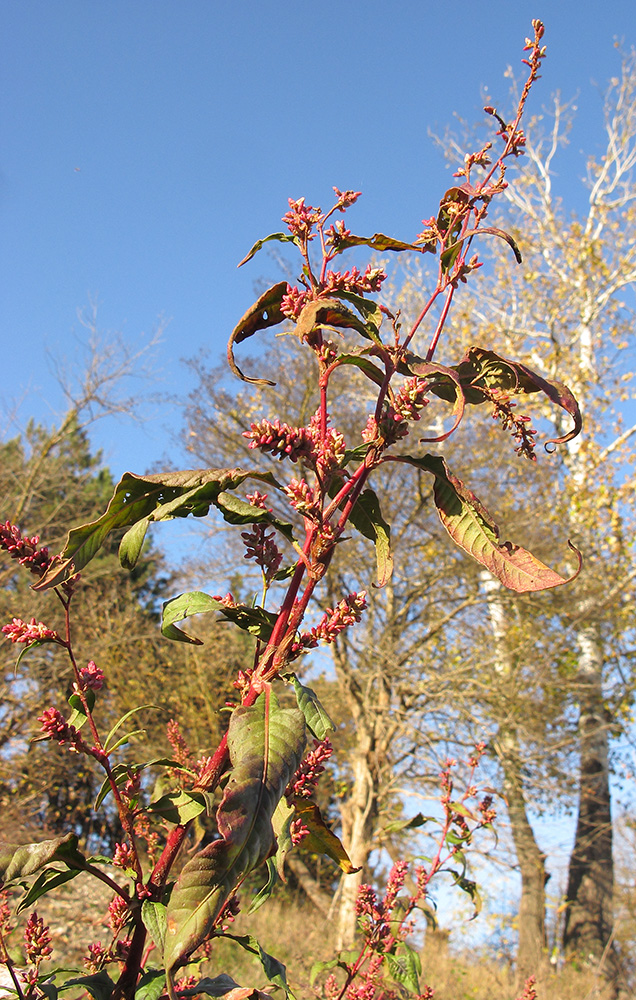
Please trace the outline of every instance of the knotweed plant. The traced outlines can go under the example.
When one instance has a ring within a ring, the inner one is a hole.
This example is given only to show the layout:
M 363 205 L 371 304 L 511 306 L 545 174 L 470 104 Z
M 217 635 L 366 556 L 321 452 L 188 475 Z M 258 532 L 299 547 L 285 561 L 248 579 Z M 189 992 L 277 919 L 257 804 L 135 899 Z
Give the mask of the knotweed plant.
M 336 551 L 356 531 L 375 544 L 379 588 L 392 574 L 390 527 L 372 485 L 375 471 L 395 461 L 432 476 L 436 510 L 451 540 L 510 589 L 525 593 L 561 585 L 568 581 L 517 544 L 500 540 L 497 526 L 482 503 L 425 444 L 442 442 L 458 429 L 466 406 L 482 406 L 512 433 L 519 456 L 536 460 L 536 434 L 522 410 L 531 394 L 540 393 L 569 414 L 573 426 L 552 447 L 577 435 L 581 425 L 578 405 L 567 388 L 481 346 L 468 346 L 463 359 L 438 359 L 455 296 L 481 267 L 474 245 L 481 236 L 502 240 L 502 250 L 521 261 L 513 238 L 486 223 L 491 203 L 505 189 L 508 165 L 524 153 L 522 114 L 545 53 L 542 24 L 536 20 L 526 47 L 527 80 L 511 120 L 486 107 L 494 126 L 493 141 L 465 157 L 452 185 L 415 239 L 403 242 L 380 234 L 355 236 L 344 219 L 361 192 L 335 189 L 333 204 L 325 211 L 300 199 L 290 199 L 284 229 L 256 242 L 242 263 L 249 262 L 268 240 L 289 244 L 301 255 L 298 282 L 279 281 L 262 294 L 236 325 L 228 345 L 229 366 L 241 380 L 270 384 L 239 369 L 235 349 L 258 331 L 281 328 L 299 339 L 315 382 L 315 411 L 306 426 L 292 425 L 269 413 L 245 431 L 255 460 L 246 468 L 204 469 L 123 476 L 104 514 L 70 531 L 64 551 L 55 557 L 9 522 L 0 527 L 0 547 L 36 577 L 35 590 L 54 589 L 64 615 L 61 626 L 15 617 L 2 632 L 24 652 L 51 642 L 67 651 L 71 673 L 70 710 L 43 706 L 39 736 L 91 760 L 104 777 L 96 808 L 110 795 L 119 814 L 121 837 L 111 860 L 86 857 L 73 834 L 38 844 L 1 846 L 0 873 L 5 889 L 23 887 L 22 909 L 82 871 L 90 873 L 112 889 L 107 942 L 87 942 L 87 975 L 60 982 L 44 981 L 39 967 L 50 951 L 49 934 L 35 912 L 28 920 L 24 977 L 14 974 L 15 991 L 29 998 L 76 987 L 100 999 L 204 994 L 247 996 L 227 973 L 198 983 L 196 960 L 213 955 L 216 938 L 231 935 L 238 891 L 251 873 L 262 867 L 267 881 L 252 906 L 261 904 L 284 876 L 285 858 L 294 849 L 327 854 L 346 873 L 353 869 L 342 844 L 322 818 L 313 791 L 332 750 L 328 737 L 332 725 L 316 694 L 296 676 L 307 653 L 360 622 L 369 601 L 366 590 L 345 594 L 310 628 L 305 618 Z M 236 697 L 226 733 L 211 756 L 196 760 L 173 722 L 169 734 L 172 754 L 164 758 L 123 763 L 119 750 L 129 742 L 125 716 L 107 735 L 100 730 L 94 711 L 108 666 L 77 662 L 71 635 L 72 607 L 81 572 L 111 533 L 126 529 L 118 551 L 123 567 L 135 567 L 150 523 L 211 513 L 239 527 L 245 555 L 260 571 L 263 591 L 254 603 L 196 591 L 165 602 L 161 629 L 167 640 L 200 643 L 178 624 L 194 615 L 212 612 L 253 636 L 253 655 L 235 677 Z M 366 885 L 357 904 L 364 940 L 357 958 L 342 960 L 323 987 L 328 998 L 396 996 L 406 990 L 421 996 L 416 967 L 405 942 L 414 909 L 426 898 L 431 877 L 453 864 L 459 887 L 475 896 L 475 886 L 464 876 L 463 855 L 476 829 L 491 824 L 492 808 L 470 783 L 464 796 L 452 802 L 450 764 L 442 787 L 443 822 L 436 856 L 429 867 L 413 870 L 414 888 L 404 897 L 406 864 L 395 866 L 382 900 Z M 398 312 L 380 301 L 386 274 L 380 266 L 341 266 L 342 255 L 353 247 L 386 254 L 428 254 L 436 258 L 436 273 L 416 321 L 404 325 Z M 365 380 L 369 415 L 355 436 L 347 436 L 332 422 L 333 376 L 350 371 Z M 221 785 L 214 838 L 183 864 L 180 855 L 195 816 L 211 809 L 212 793 Z M 284 968 L 250 936 L 233 937 L 261 960 L 267 981 L 289 992 Z M 434 398 L 448 404 L 450 428 L 427 431 L 427 405 Z M 149 766 L 166 772 L 161 798 L 153 800 L 142 777 Z M 278 458 L 280 472 L 258 466 L 262 454 Z

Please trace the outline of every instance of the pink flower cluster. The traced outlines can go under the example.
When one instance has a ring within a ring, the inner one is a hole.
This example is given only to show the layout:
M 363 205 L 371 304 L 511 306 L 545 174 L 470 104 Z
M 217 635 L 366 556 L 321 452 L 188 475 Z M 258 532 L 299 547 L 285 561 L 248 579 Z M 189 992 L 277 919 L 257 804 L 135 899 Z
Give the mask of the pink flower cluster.
M 82 688 L 84 690 L 90 689 L 96 691 L 101 690 L 105 679 L 103 671 L 91 659 L 85 668 L 79 670 Z
M 301 632 L 300 644 L 301 648 L 315 648 L 320 641 L 330 644 L 334 642 L 338 634 L 348 627 L 360 621 L 362 613 L 367 606 L 366 597 L 366 591 L 352 593 L 338 603 L 334 609 L 327 609 L 318 625 L 308 631 Z
M 64 717 L 58 709 L 52 707 L 45 710 L 37 721 L 41 723 L 41 732 L 47 737 L 57 742 L 61 745 L 69 743 L 75 746 L 83 745 L 83 742 L 77 729 L 66 721 Z
M 35 910 L 30 914 L 25 928 L 24 935 L 26 950 L 26 957 L 29 962 L 39 966 L 40 962 L 48 957 L 52 954 L 51 939 L 49 928 L 45 923 L 43 919 L 39 917 Z
M 277 418 L 272 422 L 265 418 L 250 425 L 250 430 L 243 432 L 243 436 L 250 439 L 250 448 L 259 448 L 266 452 L 270 452 L 280 459 L 289 457 L 292 462 L 296 462 L 303 458 L 314 461 L 316 457 L 313 437 L 307 428 L 296 428 L 284 423 Z
M 11 623 L 6 624 L 2 628 L 3 634 L 13 643 L 29 643 L 47 641 L 47 640 L 62 643 L 58 633 L 50 629 L 41 622 L 37 622 L 33 617 L 29 623 L 17 618 L 13 618 Z
M 375 293 L 379 291 L 383 282 L 388 277 L 382 268 L 374 268 L 369 263 L 363 275 L 355 266 L 344 272 L 327 271 L 325 279 L 325 290 L 329 292 L 346 291 L 361 295 L 365 293 Z
M 286 789 L 285 793 L 288 799 L 295 798 L 311 798 L 321 776 L 325 769 L 325 763 L 333 755 L 333 748 L 328 738 L 321 741 L 314 739 L 314 749 L 308 752 Z
M 277 417 L 273 422 L 265 418 L 260 421 L 252 423 L 249 431 L 243 432 L 243 436 L 250 439 L 250 448 L 259 448 L 266 452 L 270 452 L 281 460 L 286 457 L 295 463 L 303 459 L 313 466 L 318 474 L 322 476 L 339 467 L 344 459 L 346 447 L 344 436 L 334 428 L 328 427 L 322 440 L 319 412 L 311 418 L 309 427 L 296 428 L 281 422 Z
M 362 193 L 359 191 L 348 190 L 344 192 L 340 191 L 335 185 L 333 189 L 338 200 L 336 206 L 339 211 L 343 212 L 355 203 Z
M 316 518 L 320 515 L 319 499 L 317 495 L 317 491 L 304 480 L 292 479 L 288 485 L 284 487 L 284 491 L 289 500 L 291 506 L 304 516 L 312 518 Z
M 304 198 L 296 200 L 288 198 L 289 210 L 281 219 L 287 226 L 292 235 L 304 242 L 313 239 L 312 231 L 316 224 L 320 221 L 322 212 L 320 208 L 315 208 L 311 206 L 306 206 Z
M 291 821 L 289 831 L 293 847 L 296 846 L 302 842 L 310 833 L 309 829 L 300 817 L 297 816 Z
M 124 842 L 115 844 L 115 847 L 113 855 L 113 865 L 122 869 L 132 868 L 134 864 L 134 854 L 132 848 L 129 844 Z
M 263 572 L 266 582 L 269 584 L 279 570 L 283 557 L 275 541 L 275 535 L 273 531 L 268 533 L 264 525 L 256 523 L 252 525 L 252 530 L 241 534 L 246 546 L 245 559 L 254 559 Z
M 416 376 L 407 380 L 395 397 L 394 408 L 396 415 L 403 420 L 420 420 L 420 412 L 428 403 L 428 394 L 430 387 L 426 380 Z
M 351 236 L 351 232 L 345 225 L 344 220 L 337 220 L 335 224 L 332 224 L 326 232 L 326 245 L 337 249 L 347 238 Z M 331 255 L 333 258 L 334 254 Z
M 19 528 L 8 520 L 0 525 L 0 549 L 6 550 L 12 558 L 17 560 L 19 564 L 25 566 L 33 573 L 39 577 L 47 570 L 52 560 L 46 547 L 38 548 L 40 539 L 38 535 L 31 537 L 23 536 Z
M 428 403 L 427 395 L 430 387 L 424 378 L 413 377 L 406 382 L 395 397 L 393 403 L 385 402 L 380 420 L 376 420 L 374 415 L 369 415 L 366 425 L 361 434 L 363 441 L 370 443 L 376 441 L 380 442 L 386 447 L 407 436 L 409 432 L 408 421 L 420 420 L 420 412 Z
M 125 921 L 128 913 L 128 902 L 121 895 L 115 895 L 108 906 L 108 922 L 113 933 L 118 933 Z
M 297 320 L 309 298 L 309 292 L 305 290 L 301 291 L 298 287 L 287 284 L 287 293 L 281 298 L 281 311 L 288 319 Z
M 515 451 L 520 457 L 524 457 L 532 461 L 537 461 L 535 452 L 536 444 L 535 438 L 537 433 L 531 426 L 531 417 L 523 415 L 517 416 L 512 412 L 517 406 L 506 392 L 494 389 L 486 390 L 481 386 L 483 392 L 491 399 L 494 405 L 493 419 L 500 419 L 503 430 L 509 430 L 518 444 Z

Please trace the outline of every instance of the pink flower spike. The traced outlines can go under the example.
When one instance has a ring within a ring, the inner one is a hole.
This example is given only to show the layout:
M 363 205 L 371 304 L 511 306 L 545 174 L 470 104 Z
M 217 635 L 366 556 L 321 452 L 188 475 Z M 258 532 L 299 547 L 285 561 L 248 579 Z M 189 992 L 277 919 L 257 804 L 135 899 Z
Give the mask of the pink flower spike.
M 17 618 L 13 618 L 12 622 L 2 627 L 2 632 L 12 643 L 29 643 L 47 641 L 53 641 L 62 642 L 57 632 L 50 629 L 42 623 L 33 618 L 28 624 L 22 620 Z
M 338 209 L 342 212 L 355 203 L 362 193 L 361 191 L 356 192 L 349 190 L 343 192 L 334 186 L 333 189 L 338 199 Z
M 56 741 L 61 745 L 67 742 L 74 744 L 78 743 L 81 739 L 78 732 L 73 725 L 68 724 L 59 710 L 52 707 L 45 710 L 38 720 L 41 724 L 41 732 L 47 737 Z
M 38 545 L 40 540 L 38 535 L 31 537 L 23 536 L 19 528 L 8 520 L 0 525 L 0 549 L 5 549 L 13 559 L 17 560 L 19 564 L 25 566 L 38 577 L 43 575 L 48 568 L 52 560 L 46 547 L 38 549 Z
M 29 962 L 39 965 L 42 960 L 49 957 L 52 953 L 51 938 L 48 927 L 42 918 L 38 917 L 37 911 L 33 911 L 30 915 L 27 922 L 24 933 L 27 958 Z
M 100 690 L 103 686 L 105 678 L 102 669 L 96 666 L 95 662 L 91 660 L 86 667 L 80 670 L 80 674 L 83 690 L 90 689 L 96 691 Z

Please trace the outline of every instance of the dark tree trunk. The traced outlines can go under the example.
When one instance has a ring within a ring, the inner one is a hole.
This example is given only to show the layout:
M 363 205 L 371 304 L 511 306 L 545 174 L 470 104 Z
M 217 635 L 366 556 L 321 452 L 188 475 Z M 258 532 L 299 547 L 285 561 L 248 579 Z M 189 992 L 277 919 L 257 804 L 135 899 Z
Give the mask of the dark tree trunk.
M 609 725 L 604 704 L 601 680 L 603 661 L 602 650 L 597 631 L 592 626 L 579 633 L 579 673 L 581 689 L 579 728 L 580 746 L 580 781 L 578 818 L 574 845 L 570 860 L 566 901 L 567 905 L 563 935 L 563 946 L 566 955 L 599 966 L 610 981 L 617 976 L 617 961 L 613 943 L 613 878 L 612 833 L 608 753 Z

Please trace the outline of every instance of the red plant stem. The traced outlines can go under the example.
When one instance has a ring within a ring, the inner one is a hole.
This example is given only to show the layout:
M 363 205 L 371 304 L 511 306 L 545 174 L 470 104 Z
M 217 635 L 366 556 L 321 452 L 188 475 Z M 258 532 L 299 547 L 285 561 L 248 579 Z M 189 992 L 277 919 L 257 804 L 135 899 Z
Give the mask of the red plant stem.
M 451 283 L 447 295 L 438 323 L 436 330 L 429 346 L 425 361 L 430 362 L 434 356 L 435 350 L 447 318 L 450 308 L 455 288 Z
M 402 345 L 403 349 L 406 349 L 409 345 L 413 337 L 434 303 L 436 299 L 443 289 L 440 287 L 436 287 L 429 299 L 423 308 Z

